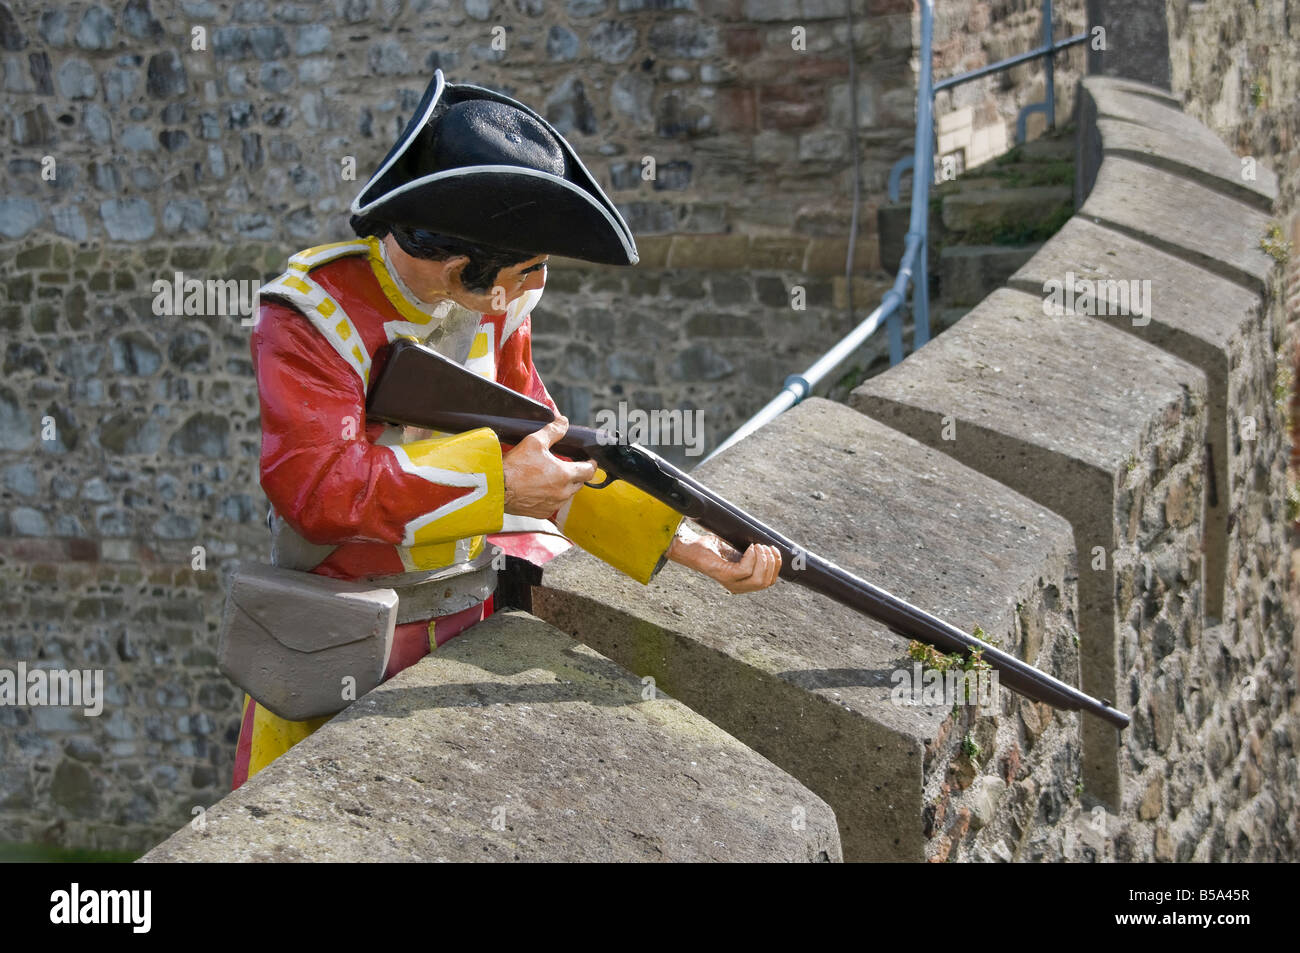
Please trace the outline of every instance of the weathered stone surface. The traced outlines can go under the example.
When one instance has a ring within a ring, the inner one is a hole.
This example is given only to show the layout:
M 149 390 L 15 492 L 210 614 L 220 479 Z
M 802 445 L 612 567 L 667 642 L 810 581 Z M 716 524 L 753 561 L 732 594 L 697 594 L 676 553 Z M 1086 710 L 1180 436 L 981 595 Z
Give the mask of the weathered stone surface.
M 1063 185 L 1044 185 L 1013 188 L 969 189 L 944 197 L 942 207 L 942 221 L 944 226 L 955 231 L 966 231 L 981 227 L 995 227 L 1010 223 L 1022 226 L 1042 225 L 1063 205 L 1068 205 L 1072 199 L 1071 187 Z
M 1156 528 L 1137 533 L 1142 501 L 1179 464 L 1179 472 L 1200 470 L 1207 384 L 1201 371 L 1099 322 L 1076 316 L 1045 317 L 1042 299 L 1009 290 L 996 291 L 956 325 L 903 363 L 854 390 L 850 403 L 867 414 L 953 456 L 1070 519 L 1079 556 L 1080 633 L 1084 690 L 1096 697 L 1118 699 L 1123 684 L 1116 658 L 1115 565 L 1153 538 Z M 1090 792 L 1111 806 L 1120 800 L 1118 733 L 1096 719 L 1084 719 L 1085 780 Z M 1196 582 L 1186 593 L 1199 614 L 1199 565 L 1190 552 L 1183 552 L 1183 576 Z M 1125 511 L 1123 526 L 1117 526 L 1117 509 Z
M 1131 334 L 1185 360 L 1205 372 L 1208 386 L 1207 429 L 1215 491 L 1206 502 L 1206 615 L 1221 618 L 1226 596 L 1239 580 L 1226 577 L 1228 550 L 1244 544 L 1229 540 L 1229 514 L 1246 506 L 1244 483 L 1259 457 L 1277 453 L 1273 438 L 1280 428 L 1272 418 L 1276 409 L 1267 394 L 1276 373 L 1269 343 L 1271 336 L 1260 296 L 1226 279 L 1159 250 L 1139 240 L 1076 216 L 1009 280 L 1012 287 L 1046 298 L 1059 289 L 1063 308 L 1073 301 L 1077 310 Z M 1254 419 L 1256 437 L 1247 442 L 1234 439 L 1242 427 L 1242 413 Z M 1067 301 L 1067 289 L 1076 289 Z
M 1261 293 L 1265 291 L 1276 262 L 1259 246 L 1268 229 L 1268 214 L 1200 184 L 1161 169 L 1120 157 L 1107 157 L 1098 173 L 1096 184 L 1080 212 L 1087 220 L 1107 225 Z
M 670 564 L 646 588 L 576 551 L 548 563 L 533 611 L 667 690 L 793 774 L 834 807 L 847 859 L 921 859 L 929 850 L 922 816 L 925 803 L 940 800 L 944 770 L 957 753 L 962 732 L 951 730 L 952 705 L 910 706 L 891 701 L 898 673 L 912 673 L 906 642 L 878 623 L 788 581 L 762 593 L 727 599 L 714 582 Z M 1073 593 L 1064 580 L 1069 544 L 1065 522 L 936 453 L 838 404 L 808 400 L 695 472 L 711 488 L 830 560 L 969 631 L 977 624 L 1012 652 L 1024 650 L 1016 620 L 1017 603 L 1039 613 L 1048 588 L 1059 603 L 1073 604 Z M 1034 661 L 1075 682 L 1073 648 L 1047 641 Z M 943 549 L 940 539 L 963 539 L 958 549 Z M 1052 741 L 1064 750 L 1068 736 Z
M 1106 74 L 1168 90 L 1170 86 L 1169 15 L 1168 4 L 1162 0 L 1086 0 L 1087 24 L 1101 27 L 1108 41 L 1100 46 L 1093 44 L 1088 49 L 1088 73 L 1093 74 Z
M 657 696 L 622 668 L 524 612 L 496 614 L 366 696 L 206 812 L 203 831 L 185 828 L 147 854 L 145 861 L 707 861 L 824 861 L 841 859 L 833 814 L 815 795 L 737 741 L 669 697 Z
M 1079 113 L 1083 120 L 1079 137 L 1078 196 L 1085 196 L 1091 191 L 1103 156 L 1115 156 L 1166 169 L 1268 213 L 1278 197 L 1278 175 L 1251 156 L 1237 156 L 1213 131 L 1182 111 L 1182 106 L 1157 88 L 1097 75 L 1087 78 L 1079 89 Z
M 1268 212 L 1277 196 L 1276 174 L 1251 159 L 1244 161 L 1229 150 L 1203 126 L 1189 119 L 1187 123 L 1201 132 L 1208 142 L 1202 142 L 1190 134 L 1169 132 L 1102 117 L 1098 124 L 1105 154 L 1126 158 L 1156 166 L 1186 177 Z M 1131 97 L 1134 101 L 1148 103 L 1143 97 Z M 1153 110 L 1162 108 L 1152 104 Z M 1246 177 L 1246 169 L 1253 178 Z
M 1037 243 L 1024 246 L 979 246 L 953 245 L 942 248 L 939 259 L 940 292 L 944 301 L 949 304 L 973 306 L 993 290 L 1006 284 L 1008 278 L 1028 261 L 1041 246 Z

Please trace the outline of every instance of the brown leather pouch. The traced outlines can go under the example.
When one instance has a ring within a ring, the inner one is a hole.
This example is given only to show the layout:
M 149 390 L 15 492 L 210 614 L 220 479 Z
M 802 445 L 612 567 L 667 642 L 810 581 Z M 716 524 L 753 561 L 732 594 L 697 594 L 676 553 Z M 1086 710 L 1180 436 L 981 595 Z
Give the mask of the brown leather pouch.
M 380 684 L 391 651 L 399 601 L 394 590 L 363 582 L 351 582 L 255 563 L 241 563 L 234 574 L 225 604 L 219 646 L 219 665 L 222 672 L 265 708 L 292 722 L 334 714 Z

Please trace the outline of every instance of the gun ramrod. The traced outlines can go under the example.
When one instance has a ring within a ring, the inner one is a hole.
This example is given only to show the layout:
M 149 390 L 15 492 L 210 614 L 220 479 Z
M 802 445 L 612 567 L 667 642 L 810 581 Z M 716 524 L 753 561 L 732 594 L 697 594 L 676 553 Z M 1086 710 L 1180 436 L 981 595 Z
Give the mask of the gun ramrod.
M 802 547 L 712 491 L 658 455 L 616 433 L 571 425 L 564 438 L 551 449 L 574 460 L 593 460 L 606 476 L 596 489 L 622 479 L 694 521 L 742 551 L 755 542 L 775 546 L 782 555 L 781 577 L 817 592 L 885 624 L 894 633 L 950 653 L 978 653 L 998 674 L 999 683 L 1026 697 L 1058 708 L 1091 713 L 1123 730 L 1131 720 L 1107 701 L 1100 701 L 895 596 Z M 492 381 L 411 340 L 400 339 L 393 344 L 368 397 L 367 414 L 393 423 L 455 433 L 488 426 L 506 443 L 516 443 L 556 418 L 549 407 Z

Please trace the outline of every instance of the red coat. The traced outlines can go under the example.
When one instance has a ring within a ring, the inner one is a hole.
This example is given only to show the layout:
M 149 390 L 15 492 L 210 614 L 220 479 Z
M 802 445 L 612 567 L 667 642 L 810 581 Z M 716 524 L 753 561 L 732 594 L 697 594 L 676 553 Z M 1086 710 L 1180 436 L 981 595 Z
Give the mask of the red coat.
M 386 266 L 378 240 L 372 239 L 311 248 L 291 258 L 289 271 L 261 289 L 262 303 L 250 345 L 258 383 L 262 425 L 261 482 L 269 500 L 286 522 L 311 542 L 338 546 L 313 572 L 345 579 L 435 568 L 473 557 L 483 550 L 485 535 L 502 529 L 504 502 L 501 443 L 486 429 L 414 439 L 397 428 L 365 418 L 365 396 L 375 363 L 398 335 L 422 338 L 439 322 L 408 294 Z M 669 545 L 681 518 L 675 512 L 626 484 L 618 482 L 603 490 L 582 489 L 555 517 L 565 536 L 641 581 L 648 581 Z M 458 314 L 472 340 L 463 364 L 555 409 L 531 359 L 531 310 L 541 292 L 530 292 L 497 315 Z

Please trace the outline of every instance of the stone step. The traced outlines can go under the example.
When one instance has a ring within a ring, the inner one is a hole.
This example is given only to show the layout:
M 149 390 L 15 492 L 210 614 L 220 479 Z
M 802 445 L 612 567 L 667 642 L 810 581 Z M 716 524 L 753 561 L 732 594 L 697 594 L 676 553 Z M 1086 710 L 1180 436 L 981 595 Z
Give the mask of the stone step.
M 1012 275 L 1026 264 L 1041 246 L 1041 242 L 1027 245 L 1013 246 L 995 245 L 949 246 L 940 250 L 938 275 L 940 296 L 945 306 L 973 306 L 998 288 L 1004 286 Z
M 959 178 L 939 183 L 932 189 L 932 194 L 946 196 L 951 194 L 984 189 L 1004 189 L 1052 185 L 1071 186 L 1074 178 L 1073 164 L 1064 162 L 1013 162 L 1009 163 L 990 163 L 969 171 Z
M 1031 162 L 1051 162 L 1067 160 L 1073 162 L 1075 155 L 1075 139 L 1072 129 L 1060 131 L 1055 135 L 1046 136 L 1021 144 L 1006 155 L 1020 161 Z
M 982 235 L 1032 235 L 1036 230 L 1052 228 L 1053 223 L 1063 224 L 1073 208 L 1073 188 L 1068 185 L 1045 185 L 1039 186 L 964 190 L 944 197 L 942 201 L 942 221 L 946 229 L 961 233 L 976 233 Z

